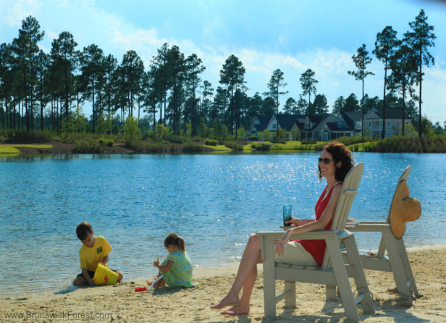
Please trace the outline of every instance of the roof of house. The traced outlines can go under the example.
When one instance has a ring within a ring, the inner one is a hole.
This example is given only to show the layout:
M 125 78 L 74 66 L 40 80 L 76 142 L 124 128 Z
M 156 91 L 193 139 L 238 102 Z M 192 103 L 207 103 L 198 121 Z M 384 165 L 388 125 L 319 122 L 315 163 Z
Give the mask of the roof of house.
M 398 108 L 386 108 L 385 115 L 386 119 L 402 119 L 402 109 Z M 383 119 L 383 108 L 375 108 L 376 112 L 374 113 L 381 119 Z M 405 119 L 410 119 L 409 115 L 406 112 L 405 115 Z
M 272 117 L 273 116 L 256 116 L 259 122 L 259 124 L 254 124 L 255 127 L 257 132 L 260 132 L 266 129 L 267 126 Z
M 352 131 L 353 128 L 347 127 L 338 128 L 336 122 L 327 122 L 326 124 L 328 127 L 330 131 Z
M 310 120 L 310 122 L 314 123 L 316 125 L 310 130 L 312 130 L 318 126 L 319 126 L 321 122 L 330 116 L 332 115 L 330 114 L 314 114 L 316 115 L 311 115 L 309 116 Z
M 286 129 L 287 132 L 291 131 L 292 128 L 298 119 L 301 119 L 306 117 L 302 115 L 296 115 L 280 114 L 276 115 L 276 116 L 278 123 L 282 129 Z

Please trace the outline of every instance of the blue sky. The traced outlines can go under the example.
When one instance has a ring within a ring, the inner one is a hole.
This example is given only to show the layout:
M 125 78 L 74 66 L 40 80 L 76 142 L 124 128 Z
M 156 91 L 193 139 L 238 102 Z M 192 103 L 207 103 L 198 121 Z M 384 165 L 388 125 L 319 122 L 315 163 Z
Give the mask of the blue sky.
M 97 44 L 105 53 L 114 55 L 120 63 L 125 52 L 133 48 L 147 66 L 161 44 L 177 45 L 186 56 L 195 53 L 203 60 L 206 69 L 202 78 L 211 82 L 215 89 L 219 84 L 219 72 L 227 57 L 234 53 L 241 61 L 246 69 L 245 79 L 251 95 L 265 92 L 272 72 L 279 67 L 284 73 L 288 94 L 280 99 L 283 104 L 289 96 L 297 99 L 302 92 L 299 80 L 302 73 L 309 68 L 316 72 L 317 92 L 326 95 L 330 108 L 339 96 L 347 97 L 352 92 L 361 97 L 361 83 L 346 73 L 356 69 L 351 58 L 359 47 L 365 44 L 373 60 L 368 69 L 376 74 L 365 79 L 365 90 L 369 95 L 383 97 L 383 64 L 372 55 L 376 34 L 389 25 L 398 31 L 399 39 L 410 29 L 409 24 L 424 9 L 437 37 L 434 47 L 429 50 L 435 59 L 435 65 L 425 70 L 426 75 L 423 84 L 423 113 L 434 122 L 446 122 L 446 2 L 441 0 L 340 0 L 336 1 L 316 0 L 311 1 L 295 0 L 258 1 L 244 0 L 207 1 L 203 0 L 167 0 L 163 1 L 141 0 L 115 1 L 110 0 L 0 0 L 0 43 L 10 42 L 17 36 L 22 20 L 30 15 L 36 18 L 46 36 L 39 46 L 46 51 L 51 50 L 51 41 L 63 31 L 70 31 L 78 43 L 79 51 L 91 44 Z

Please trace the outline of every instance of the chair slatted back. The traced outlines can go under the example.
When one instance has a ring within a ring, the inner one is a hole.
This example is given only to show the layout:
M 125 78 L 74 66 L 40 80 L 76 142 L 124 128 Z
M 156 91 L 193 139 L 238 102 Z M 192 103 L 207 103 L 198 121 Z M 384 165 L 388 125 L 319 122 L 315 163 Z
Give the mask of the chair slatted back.
M 357 163 L 349 172 L 346 176 L 343 183 L 342 191 L 339 197 L 335 212 L 333 216 L 333 220 L 331 230 L 336 230 L 338 233 L 343 231 L 348 218 L 349 213 L 355 196 L 358 192 L 359 184 L 363 173 L 364 165 L 363 163 Z M 331 267 L 331 263 L 329 258 L 328 251 L 326 250 L 322 266 L 322 270 L 326 270 Z
M 411 171 L 411 165 L 409 165 L 405 169 L 397 182 L 397 184 L 394 195 L 395 194 L 399 184 L 404 180 L 407 181 Z M 384 240 L 382 237 L 381 239 L 377 255 L 379 257 L 377 258 L 381 258 L 384 257 L 386 248 L 385 245 Z M 390 207 L 389 209 L 387 218 L 386 223 L 390 224 Z M 392 199 L 393 201 L 393 196 Z

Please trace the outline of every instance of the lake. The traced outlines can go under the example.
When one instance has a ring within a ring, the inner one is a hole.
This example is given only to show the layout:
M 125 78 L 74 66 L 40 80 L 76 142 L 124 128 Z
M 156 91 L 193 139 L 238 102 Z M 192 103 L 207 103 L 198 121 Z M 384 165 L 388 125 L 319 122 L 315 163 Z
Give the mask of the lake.
M 0 158 L 0 297 L 44 291 L 56 291 L 67 288 L 80 271 L 78 253 L 81 243 L 76 237 L 75 228 L 81 221 L 89 221 L 92 225 L 96 236 L 105 236 L 113 248 L 108 265 L 122 271 L 126 281 L 157 274 L 151 263 L 156 257 L 163 258 L 167 255 L 163 245 L 164 238 L 172 231 L 183 237 L 190 257 L 195 266 L 224 266 L 239 261 L 249 236 L 255 232 L 277 230 L 282 220 L 282 204 L 292 204 L 294 217 L 314 218 L 314 206 L 325 185 L 316 175 L 318 152 L 283 154 L 191 155 L 61 155 L 32 157 Z M 446 229 L 446 154 L 399 154 L 355 153 L 355 161 L 365 163 L 364 174 L 349 216 L 359 220 L 385 220 L 399 176 L 407 165 L 413 165 L 408 182 L 412 195 L 421 201 L 423 212 L 420 220 L 408 224 L 404 239 L 408 247 L 426 246 L 446 243 L 445 233 Z M 375 234 L 356 234 L 359 249 L 376 250 L 380 240 Z

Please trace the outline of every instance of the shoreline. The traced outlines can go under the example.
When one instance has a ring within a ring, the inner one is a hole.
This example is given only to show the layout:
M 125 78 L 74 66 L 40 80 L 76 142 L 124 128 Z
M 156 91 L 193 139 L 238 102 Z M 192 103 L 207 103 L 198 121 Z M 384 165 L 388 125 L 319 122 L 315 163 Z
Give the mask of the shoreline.
M 259 273 L 251 301 L 251 314 L 233 317 L 221 316 L 218 311 L 209 309 L 228 292 L 236 274 L 237 266 L 219 267 L 203 267 L 194 269 L 194 282 L 199 283 L 197 287 L 187 289 L 175 288 L 164 288 L 147 292 L 134 292 L 135 287 L 145 286 L 145 280 L 126 281 L 118 286 L 100 286 L 89 288 L 69 288 L 58 293 L 45 292 L 40 295 L 32 294 L 25 297 L 10 298 L 0 298 L 0 321 L 23 321 L 23 318 L 11 318 L 12 313 L 33 316 L 34 320 L 41 319 L 46 315 L 61 315 L 52 321 L 67 321 L 67 316 L 63 317 L 62 313 L 71 313 L 69 319 L 78 322 L 88 320 L 104 322 L 119 320 L 135 322 L 160 321 L 179 322 L 194 322 L 198 321 L 211 322 L 265 321 L 263 309 L 263 289 L 262 266 L 258 265 Z M 446 245 L 436 245 L 407 250 L 419 292 L 421 296 L 415 300 L 413 307 L 406 307 L 403 300 L 392 290 L 395 286 L 393 274 L 366 270 L 369 287 L 373 294 L 373 302 L 376 313 L 372 315 L 360 315 L 364 322 L 390 322 L 406 321 L 417 322 L 430 321 L 435 322 L 446 321 Z M 276 304 L 278 318 L 274 322 L 286 322 L 299 319 L 309 322 L 330 320 L 342 322 L 346 321 L 343 308 L 340 302 L 325 302 L 325 289 L 323 285 L 297 283 L 298 308 L 294 309 L 285 308 L 283 302 Z M 283 283 L 277 282 L 277 291 L 281 290 Z M 96 315 L 90 318 L 86 315 Z

